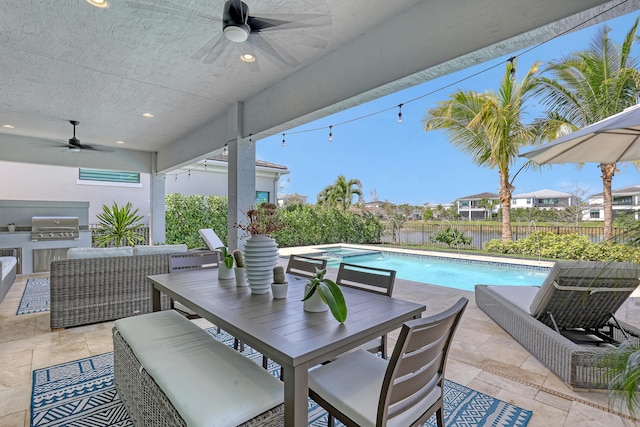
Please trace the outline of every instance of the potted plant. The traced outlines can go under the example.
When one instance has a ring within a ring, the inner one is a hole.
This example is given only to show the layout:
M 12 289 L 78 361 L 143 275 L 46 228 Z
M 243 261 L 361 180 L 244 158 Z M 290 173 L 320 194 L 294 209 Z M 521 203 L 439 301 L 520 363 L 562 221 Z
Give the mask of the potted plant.
M 235 226 L 243 231 L 250 236 L 245 245 L 244 250 L 244 254 L 246 266 L 246 274 L 252 294 L 263 294 L 268 292 L 272 281 L 272 268 L 277 264 L 278 250 L 276 241 L 270 237 L 270 234 L 282 228 L 283 224 L 278 217 L 277 212 L 277 205 L 268 203 L 263 203 L 255 208 L 247 211 L 247 224 L 236 224 Z
M 234 258 L 232 254 L 228 252 L 228 249 L 224 246 L 218 248 L 221 252 L 222 262 L 218 264 L 218 278 L 224 280 L 229 279 L 233 279 L 234 277 L 233 267 L 234 263 Z
M 285 299 L 288 289 L 288 284 L 285 279 L 285 274 L 283 266 L 274 266 L 273 269 L 273 281 L 271 284 L 272 293 L 274 299 Z
M 15 232 L 16 227 L 15 223 L 11 222 L 13 223 L 9 223 L 7 226 L 9 232 Z
M 336 320 L 343 324 L 347 317 L 347 309 L 345 299 L 339 286 L 333 281 L 324 277 L 326 273 L 326 269 L 321 270 L 316 268 L 316 272 L 314 276 L 305 287 L 305 295 L 302 301 L 304 302 L 304 310 L 314 312 L 325 311 L 329 308 Z
M 143 225 L 139 222 L 144 218 L 138 214 L 138 209 L 133 209 L 132 203 L 128 202 L 125 206 L 119 207 L 115 201 L 110 209 L 107 205 L 103 205 L 103 213 L 96 215 L 99 222 L 95 237 L 96 246 L 103 247 L 114 245 L 119 247 L 127 245 L 132 246 L 145 242 L 145 238 L 140 232 Z
M 243 287 L 247 286 L 247 283 L 245 273 L 245 262 L 243 254 L 240 250 L 237 249 L 233 251 L 233 257 L 235 261 L 235 270 L 236 285 L 239 287 Z

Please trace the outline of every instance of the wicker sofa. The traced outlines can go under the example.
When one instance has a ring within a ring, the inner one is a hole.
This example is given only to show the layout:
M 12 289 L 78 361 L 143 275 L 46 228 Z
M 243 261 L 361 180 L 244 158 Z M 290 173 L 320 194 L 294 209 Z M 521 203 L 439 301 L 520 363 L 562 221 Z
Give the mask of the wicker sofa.
M 52 261 L 50 267 L 50 326 L 52 330 L 114 320 L 150 311 L 150 293 L 147 276 L 169 272 L 169 253 L 186 252 L 186 246 L 180 245 L 174 248 L 167 246 L 153 250 L 146 246 L 137 249 L 105 248 L 104 253 L 92 248 L 87 248 L 83 251 L 76 249 L 75 254 L 69 253 L 69 257 L 80 256 L 80 258 Z M 169 298 L 163 295 L 162 304 L 163 309 L 169 308 L 170 304 Z M 118 249 L 125 254 L 118 253 Z
M 0 249 L 0 302 L 2 301 L 14 282 L 16 277 L 17 261 L 16 253 L 15 249 Z

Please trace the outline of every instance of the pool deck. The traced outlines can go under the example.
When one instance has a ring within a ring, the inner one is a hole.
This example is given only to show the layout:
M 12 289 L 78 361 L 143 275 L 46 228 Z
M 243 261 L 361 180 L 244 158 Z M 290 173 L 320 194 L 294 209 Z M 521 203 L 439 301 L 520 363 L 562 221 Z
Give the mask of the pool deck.
M 573 391 L 484 314 L 475 304 L 473 292 L 397 279 L 393 297 L 419 302 L 427 306 L 426 315 L 434 314 L 450 306 L 462 295 L 470 300 L 452 344 L 445 377 L 474 389 L 533 411 L 528 427 L 581 426 L 640 426 L 640 422 L 631 418 L 617 405 L 611 408 L 608 396 L 605 392 Z M 49 328 L 49 312 L 15 316 L 27 279 L 44 275 L 19 276 L 0 306 L 0 357 L 3 362 L 0 368 L 0 426 L 30 426 L 31 371 L 36 369 L 112 351 L 111 329 L 114 322 L 109 322 L 52 332 Z M 640 327 L 640 306 L 630 299 L 615 315 L 626 322 Z M 280 249 L 281 255 L 304 252 L 298 249 L 292 251 Z M 202 327 L 212 326 L 201 319 L 196 322 Z M 327 276 L 335 277 L 336 269 L 330 269 Z M 394 344 L 396 332 L 390 335 L 390 345 Z

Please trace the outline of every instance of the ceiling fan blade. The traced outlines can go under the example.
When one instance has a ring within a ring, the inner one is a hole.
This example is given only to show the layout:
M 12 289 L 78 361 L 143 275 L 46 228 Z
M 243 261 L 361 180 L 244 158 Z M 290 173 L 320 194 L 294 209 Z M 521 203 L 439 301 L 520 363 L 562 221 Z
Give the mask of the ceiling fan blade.
M 300 64 L 294 57 L 289 54 L 276 42 L 272 40 L 268 41 L 259 33 L 251 33 L 248 40 L 254 47 L 267 54 L 267 59 L 273 59 L 272 62 L 280 68 L 284 70 L 288 68 L 294 68 Z
M 307 28 L 327 26 L 331 25 L 332 20 L 330 15 L 316 14 L 276 14 L 272 15 L 252 16 L 249 19 L 249 24 L 253 31 L 262 31 Z
M 213 38 L 206 43 L 195 52 L 190 58 L 197 60 L 201 60 L 207 64 L 211 64 L 215 62 L 225 49 L 231 42 L 222 34 L 222 35 Z

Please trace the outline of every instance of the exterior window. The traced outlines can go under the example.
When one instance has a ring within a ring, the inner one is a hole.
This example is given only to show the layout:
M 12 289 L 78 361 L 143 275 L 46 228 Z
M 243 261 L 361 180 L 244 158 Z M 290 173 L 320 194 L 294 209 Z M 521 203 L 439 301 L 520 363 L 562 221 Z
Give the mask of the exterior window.
M 527 198 L 526 200 L 526 204 L 531 204 L 531 198 Z
M 265 203 L 269 203 L 269 192 L 265 191 L 256 191 L 256 204 L 259 205 L 264 202 Z
M 468 207 L 469 205 L 469 201 L 467 200 L 462 200 L 464 201 L 460 201 L 460 206 L 463 207 Z
M 631 205 L 632 203 L 632 196 L 620 196 L 618 197 L 613 197 L 613 204 L 616 205 Z
M 590 218 L 593 219 L 599 219 L 600 217 L 600 211 L 598 210 L 594 210 L 590 211 Z
M 87 181 L 102 181 L 106 182 L 129 183 L 133 183 L 137 184 L 140 183 L 140 174 L 136 172 L 131 172 L 113 171 L 103 170 L 87 169 L 79 168 L 79 179 Z

